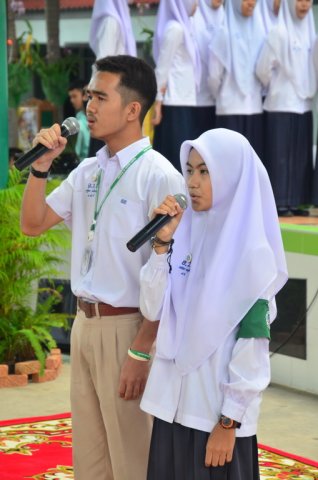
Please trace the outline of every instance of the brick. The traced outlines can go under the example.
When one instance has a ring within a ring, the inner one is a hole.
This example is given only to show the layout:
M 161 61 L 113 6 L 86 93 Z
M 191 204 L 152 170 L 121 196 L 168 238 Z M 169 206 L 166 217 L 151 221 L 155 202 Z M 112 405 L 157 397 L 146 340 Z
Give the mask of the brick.
M 7 376 L 8 374 L 8 365 L 2 364 L 0 364 L 0 378 L 3 377 Z
M 52 370 L 46 369 L 45 368 L 44 373 L 41 377 L 39 373 L 37 373 L 32 375 L 32 382 L 37 383 L 43 383 L 43 382 L 55 380 L 57 376 L 57 370 Z
M 0 388 L 9 387 L 15 387 L 26 386 L 28 383 L 28 375 L 24 374 L 22 375 L 9 375 L 4 377 L 0 377 Z
M 53 348 L 52 350 L 51 348 L 50 354 L 53 355 L 61 355 L 61 349 L 57 348 Z
M 26 374 L 26 375 L 38 373 L 40 370 L 40 365 L 39 361 L 35 360 L 30 361 L 18 362 L 15 365 L 15 373 L 18 374 Z
M 46 359 L 45 366 L 47 369 L 51 369 L 51 370 L 55 369 L 56 370 L 60 365 L 62 361 L 62 357 L 58 355 L 49 355 Z

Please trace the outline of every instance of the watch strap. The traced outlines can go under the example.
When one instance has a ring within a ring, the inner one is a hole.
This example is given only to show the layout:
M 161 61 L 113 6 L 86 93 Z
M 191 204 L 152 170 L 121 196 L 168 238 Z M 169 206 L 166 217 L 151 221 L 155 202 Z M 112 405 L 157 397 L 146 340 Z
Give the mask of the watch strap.
M 49 171 L 44 172 L 40 171 L 37 170 L 32 167 L 32 164 L 30 168 L 30 173 L 37 178 L 43 179 L 47 179 L 49 174 Z

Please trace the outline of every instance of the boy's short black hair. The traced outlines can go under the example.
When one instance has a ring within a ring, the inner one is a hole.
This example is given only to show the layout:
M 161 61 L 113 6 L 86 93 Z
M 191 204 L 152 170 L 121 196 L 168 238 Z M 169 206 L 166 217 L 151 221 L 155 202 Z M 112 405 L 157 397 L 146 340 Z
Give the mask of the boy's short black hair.
M 84 87 L 87 85 L 83 80 L 77 79 L 78 80 L 74 80 L 69 86 L 68 91 L 77 90 L 84 91 Z
M 120 92 L 123 100 L 126 104 L 132 101 L 137 101 L 141 104 L 140 123 L 142 123 L 148 111 L 152 105 L 154 103 L 157 91 L 157 84 L 153 68 L 142 59 L 127 55 L 118 55 L 116 56 L 108 56 L 100 59 L 95 62 L 95 67 L 98 72 L 108 72 L 120 75 L 120 81 L 119 85 L 121 92 Z

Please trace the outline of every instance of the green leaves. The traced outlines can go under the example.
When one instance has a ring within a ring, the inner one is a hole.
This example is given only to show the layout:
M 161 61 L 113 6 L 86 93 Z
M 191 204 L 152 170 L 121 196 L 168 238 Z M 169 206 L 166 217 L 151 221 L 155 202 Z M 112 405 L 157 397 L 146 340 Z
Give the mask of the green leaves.
M 54 288 L 38 289 L 38 283 L 41 278 L 55 278 L 59 276 L 58 268 L 65 250 L 70 246 L 70 237 L 69 233 L 64 225 L 60 225 L 38 237 L 27 237 L 22 234 L 20 228 L 20 211 L 24 185 L 24 174 L 12 168 L 9 173 L 8 187 L 0 191 L 0 207 L 1 211 L 0 222 L 1 235 L 0 250 L 0 363 L 7 362 L 11 360 L 30 360 L 35 358 L 40 361 L 43 369 L 46 353 L 55 346 L 55 342 L 50 333 L 51 328 L 55 326 L 67 328 L 69 315 L 53 313 L 54 307 L 61 299 L 61 292 Z M 45 290 L 46 296 L 41 303 L 37 302 L 37 295 Z M 56 181 L 49 183 L 49 189 L 56 185 Z M 31 307 L 36 303 L 36 308 Z

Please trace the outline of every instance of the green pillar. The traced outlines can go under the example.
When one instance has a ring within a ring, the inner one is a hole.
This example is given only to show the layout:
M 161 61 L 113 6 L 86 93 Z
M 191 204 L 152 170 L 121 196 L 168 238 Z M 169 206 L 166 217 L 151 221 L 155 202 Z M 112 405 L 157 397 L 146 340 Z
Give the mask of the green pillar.
M 0 188 L 4 188 L 7 184 L 8 172 L 8 85 L 7 62 L 7 27 L 6 20 L 7 22 L 6 2 L 2 0 L 0 2 L 0 93 L 1 91 L 0 98 Z

